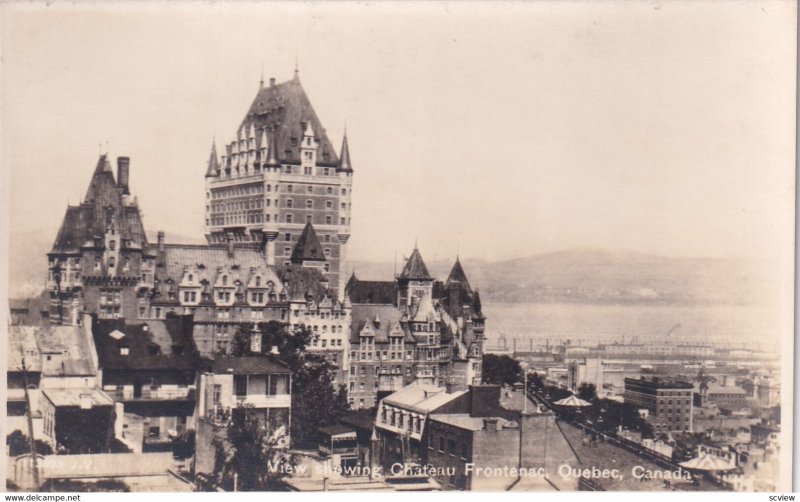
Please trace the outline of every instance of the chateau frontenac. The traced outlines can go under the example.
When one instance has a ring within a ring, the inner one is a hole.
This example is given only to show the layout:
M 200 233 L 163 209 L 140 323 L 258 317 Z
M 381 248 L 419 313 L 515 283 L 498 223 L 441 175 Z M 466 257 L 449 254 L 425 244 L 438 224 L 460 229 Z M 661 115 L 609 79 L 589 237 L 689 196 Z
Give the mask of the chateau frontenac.
M 251 334 L 251 349 L 257 352 L 270 350 L 261 346 L 259 333 L 265 322 L 275 321 L 293 328 L 305 326 L 316 335 L 308 349 L 325 356 L 336 370 L 336 383 L 348 388 L 353 407 L 373 407 L 379 391 L 391 390 L 418 379 L 441 386 L 466 386 L 479 378 L 484 322 L 478 292 L 471 289 L 458 260 L 445 284 L 431 278 L 416 248 L 395 282 L 364 282 L 352 277 L 346 286 L 343 277 L 350 231 L 353 170 L 346 134 L 337 153 L 296 75 L 284 83 L 261 82 L 257 95 L 231 141 L 219 152 L 213 143 L 205 172 L 206 245 L 169 243 L 159 230 L 155 243 L 148 240 L 137 199 L 130 190 L 131 164 L 129 157 L 117 157 L 116 176 L 107 155 L 100 156 L 82 202 L 68 207 L 48 258 L 49 322 L 68 325 L 81 324 L 85 312 L 103 319 L 163 319 L 174 316 L 191 316 L 193 338 L 200 354 L 210 358 L 231 352 L 234 337 L 243 326 Z

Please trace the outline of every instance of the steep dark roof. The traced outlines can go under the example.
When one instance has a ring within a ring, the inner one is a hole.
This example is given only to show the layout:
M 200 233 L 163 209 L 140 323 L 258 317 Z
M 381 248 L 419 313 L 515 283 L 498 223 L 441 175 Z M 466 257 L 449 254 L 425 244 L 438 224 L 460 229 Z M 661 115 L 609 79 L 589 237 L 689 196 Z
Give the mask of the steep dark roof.
M 275 359 L 265 356 L 251 356 L 237 357 L 227 356 L 215 359 L 213 363 L 213 371 L 218 374 L 226 374 L 228 373 L 241 375 L 246 374 L 256 375 L 275 374 L 291 374 L 291 372 L 285 364 Z
M 338 171 L 347 172 L 351 172 L 353 171 L 351 163 L 350 158 L 348 143 L 346 133 L 344 134 L 341 150 L 341 154 L 338 169 Z
M 371 324 L 376 335 L 375 340 L 376 344 L 389 343 L 389 333 L 398 321 L 402 329 L 404 339 L 406 343 L 417 343 L 409 328 L 407 323 L 403 318 L 403 313 L 396 307 L 392 305 L 365 305 L 353 305 L 351 312 L 351 343 L 360 343 L 359 335 L 367 323 Z
M 207 172 L 205 177 L 212 177 L 216 176 L 218 172 L 220 167 L 215 143 L 212 143 L 212 147 L 208 164 Z
M 305 261 L 325 261 L 325 256 L 321 244 L 311 223 L 307 222 L 294 248 L 291 258 L 291 262 L 295 264 L 301 264 Z
M 453 284 L 463 284 L 469 292 L 471 289 L 465 273 L 463 269 L 459 259 L 457 258 L 455 263 L 449 275 L 445 285 L 447 287 Z
M 416 246 L 410 257 L 406 262 L 404 267 L 399 277 L 404 279 L 419 280 L 430 280 L 432 279 L 418 249 Z
M 123 319 L 98 319 L 93 316 L 92 333 L 97 351 L 99 364 L 102 369 L 133 370 L 196 370 L 201 363 L 192 336 L 193 324 L 191 316 L 173 316 L 163 320 L 151 320 L 128 323 Z M 128 347 L 128 354 L 123 356 L 121 348 Z
M 292 80 L 260 89 L 242 122 L 240 129 L 248 129 L 253 124 L 259 136 L 265 128 L 269 131 L 274 131 L 274 136 L 277 147 L 274 152 L 279 160 L 290 163 L 298 163 L 300 159 L 300 148 L 306 123 L 310 121 L 318 144 L 318 164 L 326 164 L 335 167 L 339 164 L 337 155 L 297 76 Z
M 306 299 L 310 299 L 317 302 L 322 301 L 325 297 L 329 297 L 334 300 L 338 300 L 336 292 L 328 288 L 328 281 L 319 269 L 305 268 L 294 265 L 295 266 L 277 266 L 276 271 L 278 275 L 285 284 L 287 289 L 286 293 L 288 298 L 296 298 L 301 296 Z
M 123 197 L 115 180 L 106 156 L 102 155 L 93 174 L 83 202 L 78 206 L 68 206 L 63 220 L 52 249 L 51 253 L 78 253 L 82 245 L 92 242 L 95 237 L 102 237 L 111 217 L 116 225 L 120 241 L 129 240 L 132 246 L 146 248 L 147 242 L 138 206 L 123 204 Z
M 397 300 L 397 286 L 395 282 L 391 281 L 360 281 L 353 275 L 347 285 L 346 289 L 352 304 L 386 304 L 395 305 Z

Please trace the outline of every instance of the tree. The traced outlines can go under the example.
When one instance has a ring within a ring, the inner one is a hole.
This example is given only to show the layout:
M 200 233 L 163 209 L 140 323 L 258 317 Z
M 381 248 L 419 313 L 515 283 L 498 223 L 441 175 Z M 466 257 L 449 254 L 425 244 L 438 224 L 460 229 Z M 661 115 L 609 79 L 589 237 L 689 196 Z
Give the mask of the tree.
M 278 447 L 278 441 L 276 437 L 268 435 L 264 427 L 253 414 L 247 412 L 247 407 L 242 407 L 233 414 L 230 426 L 220 435 L 213 440 L 216 452 L 215 463 L 215 474 L 220 485 L 228 489 L 238 491 L 274 491 L 282 488 L 282 480 L 289 474 L 287 467 L 294 465 L 294 461 L 290 455 Z
M 29 441 L 28 436 L 18 429 L 7 435 L 7 443 L 9 454 L 12 457 L 30 453 Z M 53 453 L 53 451 L 49 444 L 37 439 L 35 442 L 37 454 L 45 455 L 49 455 Z
M 499 356 L 492 354 L 485 354 L 483 357 L 483 372 L 482 377 L 484 383 L 501 385 L 504 384 L 512 384 L 522 381 L 523 377 L 521 368 L 519 362 L 508 356 L 504 355 Z
M 254 325 L 243 325 L 234 336 L 231 352 L 235 355 L 254 355 L 251 350 L 250 339 L 256 333 L 261 333 L 261 343 L 262 353 L 272 353 L 273 349 L 277 349 L 277 357 L 288 366 L 292 373 L 292 403 L 291 440 L 294 448 L 316 449 L 318 445 L 320 427 L 337 423 L 339 418 L 349 410 L 345 388 L 336 389 L 334 385 L 334 368 L 324 356 L 308 352 L 307 348 L 318 335 L 303 325 L 292 331 L 283 323 L 271 321 Z
M 593 401 L 597 398 L 597 394 L 595 384 L 585 382 L 580 384 L 577 390 L 577 394 L 578 398 L 589 402 Z

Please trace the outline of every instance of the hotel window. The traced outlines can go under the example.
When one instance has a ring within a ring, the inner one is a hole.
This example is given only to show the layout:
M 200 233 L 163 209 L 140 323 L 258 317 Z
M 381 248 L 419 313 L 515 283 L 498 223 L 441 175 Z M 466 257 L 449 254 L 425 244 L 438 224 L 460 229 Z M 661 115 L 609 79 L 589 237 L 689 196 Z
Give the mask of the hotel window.
M 286 223 L 292 223 L 292 214 L 287 214 L 286 217 Z
M 309 185 L 308 187 L 307 185 L 307 192 L 308 194 L 312 194 L 313 192 L 313 186 Z
M 293 185 L 289 184 L 291 185 L 287 185 L 287 187 L 286 191 L 289 193 L 293 193 Z
M 327 187 L 326 192 L 328 195 L 332 195 L 333 191 L 333 188 L 331 187 Z
M 329 215 L 325 217 L 325 223 L 328 225 L 332 224 L 332 217 Z
M 293 208 L 293 199 L 287 199 L 286 202 L 286 207 L 289 208 Z
M 285 241 L 291 241 L 291 233 L 286 233 L 285 236 Z
M 324 254 L 326 257 L 331 255 L 331 251 L 330 248 L 324 248 Z
M 306 222 L 308 223 L 312 223 L 312 216 L 313 215 L 309 214 L 307 215 L 306 216 Z
M 345 223 L 346 219 L 342 217 L 341 219 L 340 217 L 340 223 L 341 225 L 345 225 Z
M 306 208 L 308 209 L 312 209 L 313 207 L 313 201 L 309 199 L 310 200 L 306 200 Z
M 341 195 L 347 195 L 347 189 L 343 188 L 341 190 Z

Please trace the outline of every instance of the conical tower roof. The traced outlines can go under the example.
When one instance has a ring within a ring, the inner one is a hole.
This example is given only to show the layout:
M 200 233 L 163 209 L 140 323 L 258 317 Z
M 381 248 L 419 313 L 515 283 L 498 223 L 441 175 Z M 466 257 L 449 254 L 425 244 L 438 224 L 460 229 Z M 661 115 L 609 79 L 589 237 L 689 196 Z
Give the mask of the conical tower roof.
M 418 280 L 432 280 L 432 279 L 418 249 L 416 246 L 410 257 L 406 262 L 404 267 L 399 277 L 403 279 Z
M 208 163 L 208 167 L 206 177 L 216 177 L 220 169 L 220 165 L 218 159 L 215 142 L 213 142 L 212 145 L 210 156 Z
M 449 275 L 445 285 L 449 286 L 453 284 L 460 284 L 464 286 L 467 290 L 471 289 L 465 273 L 460 262 L 460 259 L 457 257 L 456 261 Z
M 294 248 L 291 258 L 291 262 L 295 264 L 301 264 L 305 261 L 325 261 L 324 253 L 319 240 L 311 223 L 309 221 L 306 225 L 297 243 Z
M 351 163 L 348 144 L 347 137 L 346 133 L 345 133 L 340 154 L 340 159 L 337 171 L 347 172 L 351 172 L 353 171 Z

